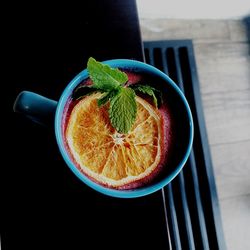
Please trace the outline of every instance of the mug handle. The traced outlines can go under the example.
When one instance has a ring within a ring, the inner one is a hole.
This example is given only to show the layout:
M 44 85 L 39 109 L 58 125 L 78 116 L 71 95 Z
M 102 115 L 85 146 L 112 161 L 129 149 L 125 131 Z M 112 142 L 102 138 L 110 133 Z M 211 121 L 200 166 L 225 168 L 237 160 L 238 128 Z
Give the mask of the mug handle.
M 53 100 L 47 98 L 43 96 L 33 92 L 27 91 L 21 91 L 15 100 L 13 108 L 14 112 L 21 113 L 33 121 L 42 125 L 49 127 L 53 126 L 57 104 L 57 102 Z

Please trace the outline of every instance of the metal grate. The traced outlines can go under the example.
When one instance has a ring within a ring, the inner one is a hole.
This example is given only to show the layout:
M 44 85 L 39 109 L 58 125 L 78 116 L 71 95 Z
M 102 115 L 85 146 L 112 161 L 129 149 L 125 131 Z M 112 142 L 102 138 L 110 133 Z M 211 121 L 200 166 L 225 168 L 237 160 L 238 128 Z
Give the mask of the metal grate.
M 189 159 L 181 173 L 166 187 L 162 191 L 165 208 L 166 219 L 169 232 L 169 244 L 171 249 L 226 249 L 223 233 L 220 212 L 211 159 L 204 118 L 203 113 L 195 62 L 192 41 L 190 40 L 167 40 L 169 41 L 144 42 L 145 61 L 150 64 L 155 66 L 170 76 L 174 80 L 184 93 L 190 105 L 193 114 L 195 133 L 193 147 Z

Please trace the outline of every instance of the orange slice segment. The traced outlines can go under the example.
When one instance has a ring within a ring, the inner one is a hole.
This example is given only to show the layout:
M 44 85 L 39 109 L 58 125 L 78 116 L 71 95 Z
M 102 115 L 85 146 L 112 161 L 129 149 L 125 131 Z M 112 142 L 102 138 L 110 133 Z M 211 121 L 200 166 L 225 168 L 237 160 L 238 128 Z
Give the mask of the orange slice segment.
M 80 169 L 87 175 L 91 177 L 99 183 L 110 187 L 117 188 L 125 186 L 131 183 L 138 182 L 142 179 L 148 176 L 156 169 L 160 162 L 162 153 L 162 142 L 163 138 L 162 125 L 163 120 L 158 110 L 145 100 L 137 96 L 136 98 L 137 106 L 137 116 L 134 124 L 128 134 L 119 134 L 112 126 L 109 119 L 108 108 L 108 104 L 99 108 L 96 101 L 103 95 L 100 93 L 95 93 L 85 97 L 75 105 L 71 113 L 66 131 L 66 140 L 74 159 L 77 163 Z

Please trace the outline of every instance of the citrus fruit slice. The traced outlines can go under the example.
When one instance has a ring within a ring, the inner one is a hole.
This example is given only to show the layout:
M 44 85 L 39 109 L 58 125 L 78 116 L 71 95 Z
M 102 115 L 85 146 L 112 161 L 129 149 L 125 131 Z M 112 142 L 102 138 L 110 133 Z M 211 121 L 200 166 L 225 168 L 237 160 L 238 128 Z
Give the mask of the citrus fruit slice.
M 137 109 L 137 117 L 130 131 L 126 134 L 120 134 L 113 128 L 110 122 L 108 110 L 108 104 L 98 108 L 97 101 L 102 95 L 101 93 L 93 93 L 80 100 L 75 106 L 71 112 L 66 130 L 66 140 L 73 158 L 80 170 L 97 182 L 109 187 L 123 189 L 142 185 L 148 178 L 155 170 L 161 161 L 163 153 L 163 120 L 158 109 L 145 100 L 136 95 Z

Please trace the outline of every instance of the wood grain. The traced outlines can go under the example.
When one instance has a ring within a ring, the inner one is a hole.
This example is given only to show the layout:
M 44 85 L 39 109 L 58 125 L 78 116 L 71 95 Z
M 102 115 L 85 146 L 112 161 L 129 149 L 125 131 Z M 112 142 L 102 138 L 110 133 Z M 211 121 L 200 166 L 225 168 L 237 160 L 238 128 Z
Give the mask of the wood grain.
M 198 22 L 191 20 L 186 20 L 164 19 L 155 19 L 151 20 L 145 19 L 140 20 L 142 35 L 142 39 L 145 40 L 173 39 L 194 39 L 195 42 L 208 42 L 206 41 L 213 42 L 224 41 L 230 39 L 230 31 L 228 25 L 226 21 L 217 22 L 213 20 L 199 20 Z
M 220 201 L 220 204 L 222 212 L 222 219 L 227 248 L 229 250 L 246 250 L 250 249 L 249 233 L 250 231 L 250 218 L 249 214 L 250 208 L 250 195 L 242 195 Z
M 211 146 L 211 152 L 213 156 L 213 160 L 214 170 L 217 186 L 218 194 L 221 200 L 249 194 L 250 186 L 250 169 L 249 164 L 250 140 L 246 140 L 237 142 Z
M 207 128 L 210 145 L 232 143 L 246 140 L 250 140 L 250 88 L 246 90 L 232 91 L 216 92 L 204 95 L 202 97 L 205 115 L 205 119 Z M 241 153 L 240 151 L 235 153 Z
M 249 47 L 247 43 L 217 43 L 199 44 L 199 43 L 194 45 L 197 66 L 200 83 L 201 90 L 202 94 L 205 94 L 213 92 L 221 91 L 225 92 L 230 91 L 246 90 L 250 88 L 250 72 L 249 70 L 250 66 Z

